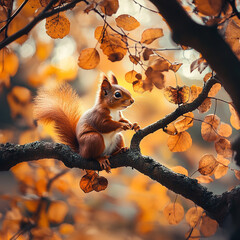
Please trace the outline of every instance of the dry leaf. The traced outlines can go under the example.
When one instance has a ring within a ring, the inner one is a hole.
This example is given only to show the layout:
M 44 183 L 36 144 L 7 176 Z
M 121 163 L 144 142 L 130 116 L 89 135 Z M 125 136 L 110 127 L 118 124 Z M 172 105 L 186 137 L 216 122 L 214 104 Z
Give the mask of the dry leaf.
M 221 88 L 221 84 L 219 83 L 214 84 L 211 88 L 211 89 L 208 94 L 208 97 L 212 97 L 216 96 L 216 95 L 219 91 Z
M 170 203 L 165 207 L 163 212 L 165 217 L 167 220 L 169 224 L 175 225 L 181 222 L 184 216 L 184 210 L 182 206 L 178 203 Z
M 143 86 L 143 81 L 142 80 L 139 80 L 135 81 L 131 84 L 133 84 L 133 90 L 138 93 L 142 93 L 146 91 L 145 90 Z
M 229 140 L 222 138 L 220 138 L 216 143 L 215 141 L 215 146 L 216 152 L 220 155 L 221 155 L 226 158 L 228 158 L 232 157 L 233 153 L 232 154 L 231 144 Z
M 187 112 L 189 113 L 184 114 L 181 118 L 174 123 L 175 128 L 177 129 L 178 133 L 181 132 L 185 131 L 191 127 L 193 126 L 194 116 L 195 115 L 191 112 Z
M 93 69 L 99 64 L 100 60 L 100 56 L 98 52 L 95 48 L 86 48 L 81 51 L 78 60 L 78 64 L 81 68 L 89 70 L 89 69 Z
M 99 5 L 101 9 L 101 11 L 105 14 L 109 16 L 111 16 L 116 13 L 119 7 L 119 3 L 118 0 L 104 0 L 100 2 Z
M 163 30 L 160 28 L 148 28 L 150 29 L 146 29 L 142 34 L 141 41 L 141 43 L 150 44 L 155 40 L 163 36 Z
M 207 216 L 204 216 L 202 219 L 202 224 L 201 222 L 200 230 L 203 236 L 208 237 L 209 237 L 215 234 L 217 230 L 218 226 L 218 225 L 217 221 L 214 220 Z
M 205 155 L 200 159 L 199 164 L 198 171 L 203 175 L 207 175 L 211 176 L 214 172 L 215 171 L 217 166 L 218 166 L 218 163 L 213 155 L 207 154 Z
M 70 28 L 70 23 L 68 19 L 65 16 L 57 14 L 47 18 L 45 28 L 46 26 L 46 32 L 51 38 L 55 39 L 59 38 L 61 39 L 67 35 L 69 34 Z
M 175 152 L 183 152 L 190 148 L 192 144 L 192 139 L 189 133 L 185 131 L 183 132 L 181 132 L 175 135 L 170 135 L 168 138 L 167 144 L 170 150 L 170 151 Z
M 129 57 L 130 61 L 136 65 L 139 63 L 140 59 L 138 56 L 130 55 Z
M 197 228 L 194 228 L 191 232 L 191 230 L 185 234 L 185 238 L 189 240 L 200 240 L 200 235 L 201 237 L 200 232 Z
M 145 48 L 142 55 L 144 60 L 145 61 L 149 60 L 150 55 L 154 54 L 153 53 L 152 49 L 146 48 Z
M 176 62 L 172 63 L 172 64 L 169 69 L 175 72 L 177 72 L 179 69 L 183 64 L 184 63 L 179 63 Z
M 211 107 L 212 103 L 210 98 L 206 98 L 200 106 L 198 107 L 199 113 L 204 113 L 208 111 Z
M 201 126 L 201 134 L 204 140 L 209 142 L 217 140 L 219 136 L 218 137 L 217 130 L 218 129 L 220 122 L 220 120 L 218 116 L 211 114 L 209 115 L 207 115 L 204 119 L 204 121 Z
M 202 87 L 199 87 L 195 85 L 192 85 L 190 89 L 190 97 L 189 102 L 193 102 L 199 95 L 202 91 Z
M 230 121 L 232 126 L 237 130 L 239 130 L 240 128 L 240 120 L 236 111 L 232 105 L 233 104 L 229 104 L 229 108 L 231 113 Z
M 134 70 L 132 70 L 128 72 L 125 74 L 125 80 L 130 83 L 132 83 L 136 81 L 137 81 L 136 74 L 137 76 L 137 72 Z
M 223 156 L 218 156 L 217 159 L 218 163 L 219 163 L 214 173 L 215 179 L 219 179 L 225 175 L 226 175 L 229 168 L 228 167 L 228 166 L 230 162 L 229 160 L 222 157 Z
M 218 134 L 223 137 L 227 137 L 231 136 L 232 132 L 232 128 L 229 124 L 223 123 L 221 121 L 221 124 L 218 131 Z
M 171 170 L 177 173 L 182 174 L 188 176 L 188 170 L 181 166 L 174 166 L 176 167 L 172 167 Z
M 140 23 L 133 17 L 127 14 L 123 14 L 119 16 L 115 19 L 118 27 L 120 27 L 127 31 L 130 31 L 135 29 L 140 26 Z
M 215 16 L 219 14 L 223 7 L 224 1 L 222 0 L 195 0 L 195 4 L 197 8 L 198 11 L 203 14 L 209 16 Z
M 240 180 L 240 171 L 239 170 L 235 170 L 234 168 L 234 172 L 237 179 Z
M 164 95 L 167 100 L 171 103 L 178 104 L 180 104 L 188 102 L 190 94 L 190 88 L 187 86 L 179 87 L 175 88 L 170 86 L 164 89 Z
M 168 126 L 163 129 L 164 131 L 165 132 L 170 135 L 176 135 L 178 132 L 175 126 L 174 127 L 174 123 L 171 123 L 167 125 Z
M 68 206 L 65 202 L 61 201 L 56 201 L 51 203 L 49 208 L 48 209 L 48 213 L 47 213 L 49 221 L 53 223 L 57 223 L 58 224 L 62 222 L 67 214 L 68 210 Z
M 196 176 L 196 180 L 198 180 L 198 183 L 208 183 L 213 182 L 213 179 L 209 176 L 205 176 L 201 175 L 197 177 Z

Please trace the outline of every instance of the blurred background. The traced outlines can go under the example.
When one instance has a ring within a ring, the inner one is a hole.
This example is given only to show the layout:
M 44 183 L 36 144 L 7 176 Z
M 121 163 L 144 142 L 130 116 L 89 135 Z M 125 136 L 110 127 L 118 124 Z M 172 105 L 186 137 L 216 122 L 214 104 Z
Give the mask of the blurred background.
M 111 175 L 101 171 L 100 175 L 105 176 L 109 182 L 107 189 L 102 192 L 83 193 L 79 186 L 79 181 L 85 173 L 78 169 L 68 169 L 60 162 L 53 159 L 43 159 L 43 160 L 19 164 L 9 171 L 0 173 L 0 239 L 106 239 L 121 239 L 132 240 L 149 239 L 154 240 L 185 239 L 185 235 L 191 228 L 184 218 L 178 225 L 170 225 L 164 215 L 163 210 L 171 202 L 178 202 L 183 206 L 186 213 L 194 204 L 134 170 L 129 168 L 112 169 Z M 87 14 L 83 12 L 86 4 L 80 3 L 72 11 L 67 11 L 66 15 L 70 21 L 70 34 L 62 39 L 52 39 L 46 34 L 45 25 L 45 20 L 41 22 L 32 30 L 28 36 L 24 36 L 10 45 L 12 51 L 4 57 L 4 52 L 0 51 L 0 92 L 0 143 L 9 142 L 23 144 L 39 140 L 52 141 L 57 141 L 51 125 L 47 126 L 37 125 L 32 116 L 33 106 L 32 101 L 38 88 L 42 86 L 49 87 L 66 81 L 72 85 L 82 99 L 81 107 L 84 111 L 93 106 L 101 72 L 111 71 L 117 76 L 119 83 L 131 92 L 135 100 L 134 105 L 124 111 L 124 116 L 132 122 L 138 122 L 142 128 L 162 118 L 176 109 L 176 105 L 168 102 L 163 95 L 163 91 L 154 87 L 151 92 L 138 93 L 133 90 L 132 84 L 125 81 L 125 73 L 132 70 L 143 73 L 142 66 L 135 66 L 126 56 L 121 62 L 111 62 L 99 50 L 101 61 L 95 70 L 83 70 L 78 67 L 78 57 L 81 50 L 90 47 L 100 49 L 94 36 L 95 27 L 103 25 L 103 20 L 92 11 Z M 159 49 L 158 54 L 172 62 L 184 63 L 176 74 L 171 71 L 165 73 L 166 86 L 190 86 L 194 85 L 202 87 L 205 74 L 212 71 L 207 67 L 201 74 L 196 70 L 190 73 L 190 64 L 201 56 L 195 51 L 190 49 L 184 51 L 173 43 L 171 39 L 171 33 L 161 16 L 141 7 L 133 1 L 120 0 L 117 15 L 128 14 L 136 18 L 142 24 L 136 30 L 130 31 L 129 36 L 137 40 L 141 39 L 141 34 L 145 29 L 159 27 L 163 28 L 164 36 L 152 43 L 150 47 Z M 212 99 L 212 108 L 206 113 L 199 115 L 198 110 L 194 111 L 195 120 L 193 127 L 188 130 L 193 140 L 193 144 L 187 151 L 180 153 L 172 153 L 166 144 L 169 135 L 160 130 L 146 137 L 141 144 L 142 154 L 150 156 L 162 164 L 170 168 L 178 166 L 183 166 L 194 179 L 201 174 L 197 172 L 199 160 L 203 154 L 208 153 L 217 156 L 213 143 L 205 142 L 201 136 L 201 122 L 207 114 L 214 113 L 220 117 L 221 121 L 230 124 L 230 113 L 228 103 Z M 231 161 L 226 175 L 217 180 L 213 175 L 206 185 L 209 190 L 219 194 L 237 185 L 239 180 L 235 177 L 233 169 L 238 169 L 230 158 Z M 21 13 L 12 23 L 16 31 L 30 21 L 35 11 L 30 4 L 26 4 Z M 229 97 L 222 88 L 215 97 L 230 102 Z M 225 233 L 220 229 L 211 239 L 226 239 Z M 128 147 L 134 131 L 123 132 Z M 137 1 L 147 8 L 154 9 L 154 7 L 144 1 Z M 115 27 L 114 17 L 108 17 L 107 21 Z M 15 7 L 19 6 L 23 1 L 17 0 Z M 232 139 L 236 132 L 233 127 Z

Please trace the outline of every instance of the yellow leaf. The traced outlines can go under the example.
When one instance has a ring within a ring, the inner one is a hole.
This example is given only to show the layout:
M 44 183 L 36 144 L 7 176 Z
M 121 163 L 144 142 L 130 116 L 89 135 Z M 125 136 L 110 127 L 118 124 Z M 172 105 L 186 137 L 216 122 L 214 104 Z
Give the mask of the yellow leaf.
M 169 224 L 175 225 L 181 222 L 184 217 L 184 210 L 181 204 L 177 203 L 170 203 L 165 207 L 163 212 L 165 217 L 167 220 Z
M 70 234 L 74 232 L 74 226 L 72 224 L 66 223 L 64 223 L 60 225 L 59 228 L 59 232 L 64 235 L 66 235 Z
M 56 201 L 51 203 L 49 208 L 48 209 L 47 215 L 50 222 L 55 223 L 61 223 L 64 219 L 68 211 L 68 206 L 65 202 L 61 201 Z
M 232 128 L 229 124 L 223 123 L 221 123 L 218 131 L 218 134 L 223 137 L 229 137 L 232 133 Z
M 179 166 L 174 166 L 176 167 L 172 167 L 171 170 L 177 173 L 178 173 L 188 176 L 188 172 L 187 169 L 183 168 L 185 167 Z
M 137 76 L 137 72 L 134 70 L 132 70 L 130 71 L 125 74 L 125 80 L 130 83 L 134 83 L 132 82 L 137 81 L 136 74 Z
M 163 30 L 160 28 L 148 28 L 150 29 L 146 29 L 142 34 L 141 41 L 141 43 L 150 44 L 155 40 L 163 36 Z
M 87 49 L 83 49 L 80 53 L 80 55 L 78 59 L 78 64 L 81 68 L 89 70 L 89 69 L 93 69 L 99 64 L 100 60 L 100 56 L 98 52 L 95 48 L 85 48 Z
M 194 116 L 195 115 L 191 112 L 189 112 L 187 113 L 182 116 L 183 118 L 180 119 L 175 122 L 174 125 L 178 132 L 182 132 L 187 130 L 189 128 L 193 126 Z
M 228 166 L 230 162 L 228 159 L 226 159 L 219 155 L 217 158 L 218 163 L 219 163 L 214 173 L 215 179 L 218 179 L 222 177 L 227 174 L 228 168 Z
M 143 81 L 141 80 L 136 80 L 138 81 L 134 81 L 133 84 L 133 90 L 138 93 L 142 93 L 146 91 L 145 90 L 143 87 Z
M 51 38 L 55 39 L 59 38 L 61 39 L 67 35 L 69 34 L 70 28 L 70 23 L 68 19 L 65 16 L 57 14 L 47 18 L 45 28 L 46 26 L 46 32 Z
M 211 176 L 214 172 L 217 166 L 218 166 L 218 162 L 216 160 L 213 155 L 207 154 L 205 155 L 200 159 L 199 164 L 198 171 L 203 175 L 207 175 Z
M 185 151 L 189 148 L 191 147 L 192 143 L 192 139 L 189 133 L 185 131 L 180 133 L 179 133 L 175 135 L 170 135 L 168 138 L 167 144 L 170 150 L 170 151 L 175 152 L 181 152 Z
M 211 114 L 209 115 L 207 115 L 204 119 L 204 121 L 201 126 L 201 134 L 204 140 L 209 142 L 217 140 L 218 137 L 217 130 L 219 126 L 220 122 L 220 120 L 218 116 Z
M 124 30 L 129 31 L 133 30 L 140 26 L 140 23 L 133 17 L 127 14 L 123 14 L 119 16 L 116 19 L 117 26 L 124 29 Z

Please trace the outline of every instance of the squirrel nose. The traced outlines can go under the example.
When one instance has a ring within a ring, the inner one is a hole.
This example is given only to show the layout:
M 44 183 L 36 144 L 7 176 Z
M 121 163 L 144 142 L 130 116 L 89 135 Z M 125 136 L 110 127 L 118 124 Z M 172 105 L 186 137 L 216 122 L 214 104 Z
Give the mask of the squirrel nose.
M 134 99 L 131 99 L 130 102 L 132 105 L 134 103 Z

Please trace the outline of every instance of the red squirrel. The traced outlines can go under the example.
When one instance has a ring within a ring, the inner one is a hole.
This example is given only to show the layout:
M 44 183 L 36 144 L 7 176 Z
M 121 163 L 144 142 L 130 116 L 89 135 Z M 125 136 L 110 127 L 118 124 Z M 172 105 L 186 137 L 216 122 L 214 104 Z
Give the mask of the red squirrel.
M 125 150 L 124 145 L 124 140 L 121 131 L 131 129 L 138 131 L 140 128 L 137 123 L 132 124 L 128 120 L 124 118 L 121 111 L 125 109 L 132 104 L 134 101 L 129 91 L 119 85 L 116 78 L 113 74 L 108 78 L 104 75 L 102 77 L 100 86 L 96 98 L 96 102 L 94 106 L 83 114 L 82 115 L 79 109 L 80 103 L 80 98 L 72 88 L 67 84 L 62 85 L 55 89 L 49 90 L 40 89 L 34 101 L 35 105 L 34 110 L 35 119 L 44 122 L 42 123 L 54 122 L 56 131 L 62 143 L 69 145 L 74 151 L 80 154 L 83 158 L 90 159 L 96 159 L 99 163 L 102 169 L 109 171 L 110 169 L 109 157 Z

